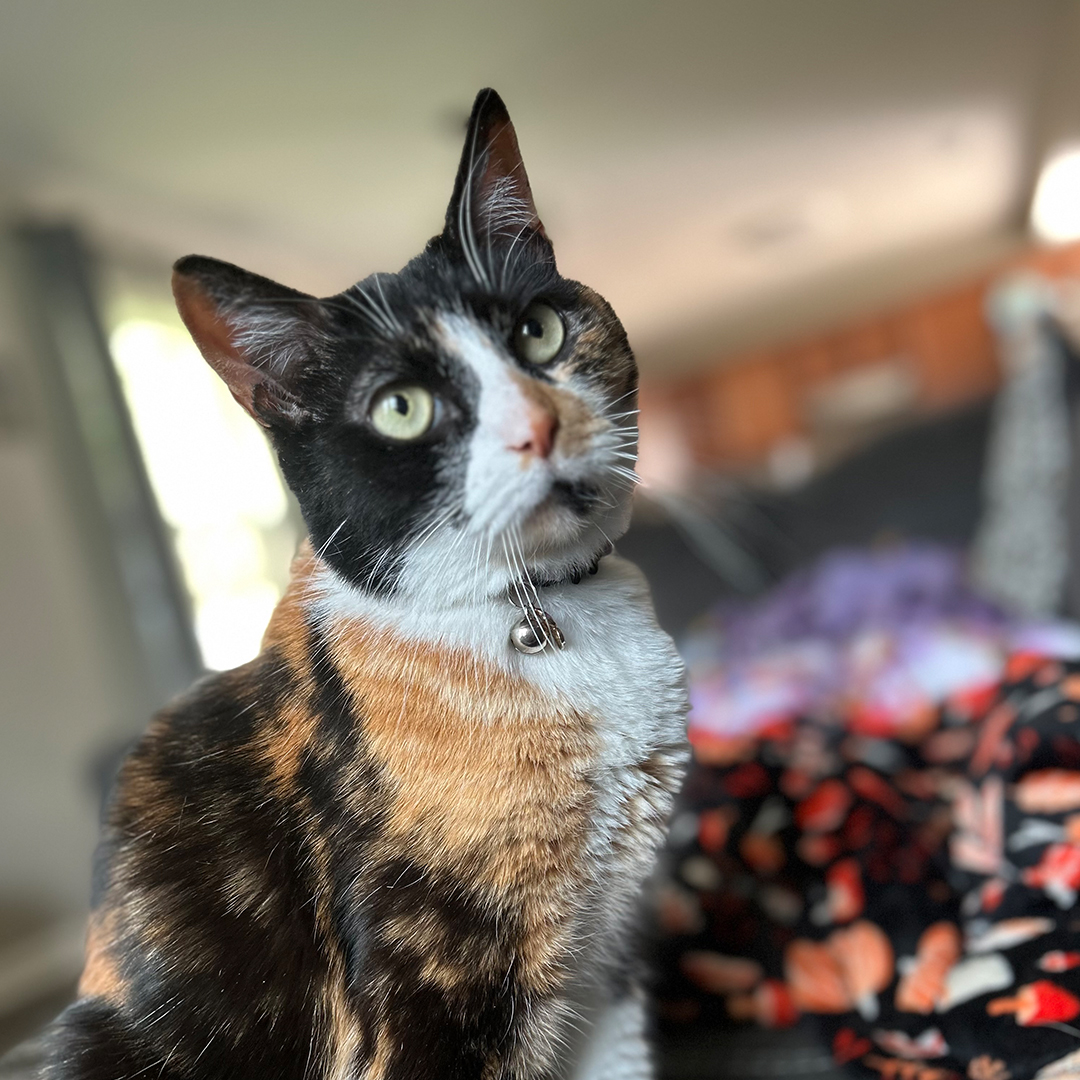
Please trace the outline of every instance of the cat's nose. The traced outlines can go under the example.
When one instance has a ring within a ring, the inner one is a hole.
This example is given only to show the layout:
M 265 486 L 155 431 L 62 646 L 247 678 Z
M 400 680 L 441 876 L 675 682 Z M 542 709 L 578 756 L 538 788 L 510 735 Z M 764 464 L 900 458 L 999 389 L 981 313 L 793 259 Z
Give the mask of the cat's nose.
M 528 404 L 528 411 L 523 437 L 508 448 L 521 453 L 544 459 L 549 457 L 553 448 L 558 429 L 558 416 L 543 404 L 531 400 Z

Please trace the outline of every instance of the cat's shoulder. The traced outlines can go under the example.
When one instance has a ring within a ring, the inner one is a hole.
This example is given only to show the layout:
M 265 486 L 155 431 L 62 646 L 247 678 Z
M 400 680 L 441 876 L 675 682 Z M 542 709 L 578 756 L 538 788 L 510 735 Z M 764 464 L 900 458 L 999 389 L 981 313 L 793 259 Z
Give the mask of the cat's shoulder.
M 524 669 L 526 678 L 561 695 L 570 695 L 632 743 L 634 734 L 649 746 L 683 741 L 687 700 L 684 666 L 672 639 L 656 620 L 648 583 L 636 565 L 615 555 L 603 559 L 597 574 L 578 585 L 559 586 L 545 604 L 564 631 L 569 642 L 565 651 L 542 658 L 547 662 Z

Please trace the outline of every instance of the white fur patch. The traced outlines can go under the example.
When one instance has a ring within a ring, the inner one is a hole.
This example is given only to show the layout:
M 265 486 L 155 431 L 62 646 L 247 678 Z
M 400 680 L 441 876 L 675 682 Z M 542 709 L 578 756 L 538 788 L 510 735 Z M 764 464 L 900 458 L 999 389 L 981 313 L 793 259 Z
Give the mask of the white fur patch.
M 610 1004 L 600 1012 L 589 1033 L 579 1060 L 569 1074 L 569 1080 L 649 1080 L 654 1074 L 651 1051 L 646 1038 L 646 1024 L 645 1005 L 641 997 L 635 995 Z
M 508 358 L 503 355 L 499 347 L 475 321 L 460 315 L 441 315 L 438 322 L 440 337 L 447 350 L 465 363 L 477 377 L 481 388 L 475 428 L 470 441 L 463 507 L 477 532 L 499 533 L 510 523 L 518 520 L 548 494 L 552 480 L 552 470 L 546 461 L 509 449 L 527 441 L 530 435 L 528 404 L 519 386 L 511 376 Z

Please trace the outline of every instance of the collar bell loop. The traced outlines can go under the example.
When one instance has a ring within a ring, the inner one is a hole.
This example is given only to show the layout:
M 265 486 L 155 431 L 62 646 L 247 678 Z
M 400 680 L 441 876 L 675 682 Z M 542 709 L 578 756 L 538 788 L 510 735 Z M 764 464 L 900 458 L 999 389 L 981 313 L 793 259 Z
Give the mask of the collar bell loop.
M 565 638 L 554 619 L 543 609 L 531 605 L 526 607 L 524 616 L 510 631 L 510 642 L 517 651 L 523 654 L 534 654 L 539 653 L 552 646 L 560 650 L 566 646 Z
M 580 582 L 585 573 L 592 575 L 597 573 L 600 561 L 613 550 L 610 542 L 605 545 L 585 571 L 575 571 L 563 579 L 537 580 L 527 574 L 522 585 L 520 581 L 508 590 L 508 596 L 513 603 L 516 594 L 516 605 L 525 614 L 511 629 L 509 639 L 514 649 L 523 654 L 538 654 L 552 646 L 560 651 L 566 644 L 564 635 L 552 616 L 536 603 L 524 602 L 530 593 L 538 599 L 537 590 L 571 582 L 576 585 Z

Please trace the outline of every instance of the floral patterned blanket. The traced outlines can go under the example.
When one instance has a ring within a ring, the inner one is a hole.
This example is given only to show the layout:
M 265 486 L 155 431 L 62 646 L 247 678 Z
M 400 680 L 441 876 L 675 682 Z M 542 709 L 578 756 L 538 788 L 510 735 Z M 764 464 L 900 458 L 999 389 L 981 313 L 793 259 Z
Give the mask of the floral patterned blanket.
M 693 726 L 696 758 L 671 835 L 671 873 L 657 893 L 665 973 L 658 994 L 667 1022 L 726 1018 L 782 1027 L 807 1014 L 817 1017 L 836 1060 L 862 1076 L 906 1080 L 1052 1080 L 1080 1075 L 1080 696 L 1080 664 L 1029 649 L 1008 654 L 994 673 L 949 689 L 941 702 L 890 716 L 853 709 L 844 714 L 779 713 L 725 733 L 713 722 Z

